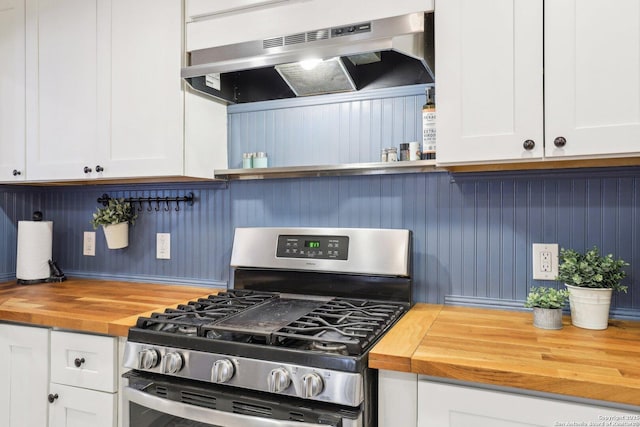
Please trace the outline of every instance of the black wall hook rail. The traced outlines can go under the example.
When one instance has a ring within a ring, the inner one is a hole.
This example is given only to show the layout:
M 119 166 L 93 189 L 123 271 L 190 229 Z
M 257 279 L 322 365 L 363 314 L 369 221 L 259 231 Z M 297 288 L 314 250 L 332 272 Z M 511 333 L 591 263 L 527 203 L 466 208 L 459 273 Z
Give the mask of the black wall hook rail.
M 131 203 L 134 208 L 137 203 L 137 211 L 141 212 L 146 204 L 146 210 L 150 212 L 154 210 L 157 211 L 163 210 L 164 211 L 171 211 L 171 203 L 176 203 L 175 211 L 180 211 L 180 202 L 193 206 L 195 199 L 194 193 L 190 191 L 187 195 L 180 197 L 145 197 L 125 198 L 124 200 Z M 97 202 L 102 204 L 103 206 L 107 206 L 112 197 L 105 193 L 97 199 Z

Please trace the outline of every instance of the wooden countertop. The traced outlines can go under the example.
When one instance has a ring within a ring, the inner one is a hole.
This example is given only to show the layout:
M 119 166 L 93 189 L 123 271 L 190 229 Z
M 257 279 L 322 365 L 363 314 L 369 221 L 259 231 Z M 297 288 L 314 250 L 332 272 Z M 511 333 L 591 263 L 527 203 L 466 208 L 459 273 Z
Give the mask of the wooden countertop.
M 213 288 L 100 280 L 71 278 L 61 283 L 47 283 L 31 285 L 19 285 L 14 282 L 0 283 L 0 321 L 10 321 L 96 333 L 127 337 L 129 326 L 134 326 L 138 317 L 163 310 L 195 299 L 217 293 L 222 290 Z
M 610 320 L 608 329 L 600 331 L 583 329 L 572 326 L 569 317 L 565 316 L 562 330 L 545 330 L 533 327 L 531 312 L 524 312 L 422 304 L 416 304 L 369 353 L 369 367 L 400 371 L 471 382 L 532 390 L 640 406 L 640 322 Z

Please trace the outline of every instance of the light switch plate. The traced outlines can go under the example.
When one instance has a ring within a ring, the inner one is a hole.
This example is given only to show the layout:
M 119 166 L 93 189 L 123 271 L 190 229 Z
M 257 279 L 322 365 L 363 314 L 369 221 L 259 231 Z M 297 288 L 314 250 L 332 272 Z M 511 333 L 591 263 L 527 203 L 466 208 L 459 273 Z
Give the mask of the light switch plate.
M 95 239 L 96 233 L 89 231 L 85 231 L 83 237 L 83 256 L 95 256 Z
M 170 259 L 170 233 L 157 233 L 156 246 L 156 259 Z
M 533 245 L 533 279 L 538 280 L 555 280 L 558 274 L 558 244 L 554 243 L 553 244 L 535 243 Z

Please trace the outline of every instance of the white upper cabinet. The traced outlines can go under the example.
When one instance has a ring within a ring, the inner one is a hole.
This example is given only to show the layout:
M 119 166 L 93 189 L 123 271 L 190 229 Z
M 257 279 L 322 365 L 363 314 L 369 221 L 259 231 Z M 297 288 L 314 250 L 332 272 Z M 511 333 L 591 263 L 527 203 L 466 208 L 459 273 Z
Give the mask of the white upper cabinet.
M 27 138 L 26 161 L 28 169 L 27 181 L 46 181 L 174 177 L 214 178 L 214 169 L 226 169 L 226 109 L 212 101 L 205 106 L 190 101 L 191 117 L 199 117 L 201 122 L 190 122 L 189 141 L 185 138 L 185 97 L 189 96 L 180 75 L 183 63 L 184 17 L 182 0 L 26 0 Z
M 611 3 L 592 0 L 554 0 L 545 2 L 545 154 L 549 157 L 583 156 L 590 157 L 638 155 L 640 151 L 640 3 L 636 0 L 621 0 Z M 560 137 L 564 138 L 564 147 L 561 140 L 556 141 Z
M 436 53 L 438 141 L 437 162 L 442 165 L 572 159 L 637 156 L 640 152 L 640 3 L 636 0 L 622 0 L 611 4 L 588 0 L 563 0 L 515 2 L 511 0 L 474 1 L 468 0 L 448 0 L 437 4 L 436 12 Z
M 476 1 L 466 0 L 448 0 L 437 3 L 435 15 L 437 143 L 436 161 L 441 164 L 494 161 L 513 161 L 541 159 L 543 155 L 543 67 L 542 33 L 543 5 L 541 0 L 520 2 L 509 0 Z
M 0 182 L 22 181 L 25 177 L 25 79 L 25 9 L 24 0 L 0 0 L 0 57 L 2 61 L 0 68 Z
M 81 179 L 91 175 L 86 170 L 93 169 L 99 160 L 97 150 L 98 128 L 104 128 L 104 120 L 99 123 L 98 110 L 98 87 L 107 84 L 107 70 L 103 67 L 106 51 L 98 52 L 97 28 L 98 2 L 94 0 L 27 0 L 27 154 L 28 180 L 67 179 Z
M 135 177 L 183 175 L 183 94 L 180 73 L 182 57 L 182 8 L 180 0 L 111 0 L 111 23 L 107 40 L 109 44 L 111 77 L 110 91 L 100 100 L 106 111 L 111 127 L 99 133 L 103 150 L 100 161 L 104 163 L 104 177 Z

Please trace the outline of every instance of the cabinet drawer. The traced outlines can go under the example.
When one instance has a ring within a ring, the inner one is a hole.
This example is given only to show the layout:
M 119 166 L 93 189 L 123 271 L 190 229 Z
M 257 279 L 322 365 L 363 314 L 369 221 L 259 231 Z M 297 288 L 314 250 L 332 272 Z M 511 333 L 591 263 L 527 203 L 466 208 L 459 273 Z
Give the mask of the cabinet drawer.
M 109 337 L 57 331 L 51 331 L 51 381 L 55 383 L 64 384 L 113 393 L 117 391 L 117 340 L 113 337 Z

